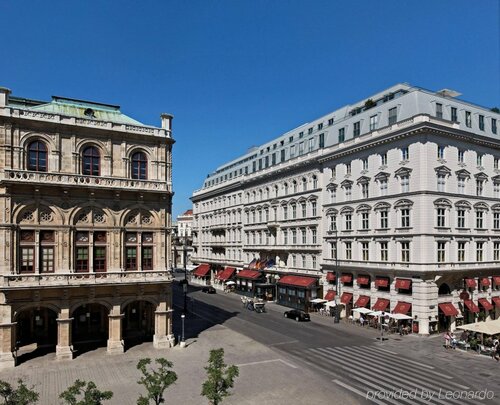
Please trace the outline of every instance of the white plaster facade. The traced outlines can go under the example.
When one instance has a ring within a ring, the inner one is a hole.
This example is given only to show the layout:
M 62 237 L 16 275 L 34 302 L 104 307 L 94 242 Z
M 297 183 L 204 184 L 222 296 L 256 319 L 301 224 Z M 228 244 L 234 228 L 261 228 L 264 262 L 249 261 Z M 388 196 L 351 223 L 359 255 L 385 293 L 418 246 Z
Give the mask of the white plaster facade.
M 267 275 L 277 279 L 288 273 L 318 278 L 318 295 L 336 287 L 326 279 L 329 271 L 352 276 L 353 283 L 339 283 L 339 293 L 353 293 L 352 305 L 362 295 L 370 297 L 370 309 L 380 297 L 390 299 L 390 305 L 386 310 L 393 311 L 398 302 L 411 303 L 410 313 L 422 335 L 437 331 L 438 326 L 454 328 L 456 323 L 475 319 L 464 306 L 464 278 L 473 278 L 478 286 L 466 290 L 475 305 L 481 297 L 494 306 L 492 311 L 482 310 L 487 318 L 499 317 L 499 306 L 492 302 L 500 297 L 500 237 L 500 173 L 498 163 L 500 155 L 499 113 L 456 99 L 450 91 L 432 92 L 403 84 L 394 86 L 354 105 L 344 107 L 289 132 L 220 167 L 205 180 L 203 188 L 193 193 L 194 224 L 193 228 L 195 252 L 193 261 L 242 268 L 256 258 L 274 259 L 275 265 L 264 270 Z M 438 304 L 452 303 L 459 312 L 457 317 L 445 317 Z M 408 290 L 396 288 L 396 279 L 409 280 L 412 287 Z M 374 284 L 377 278 L 389 278 L 389 288 L 380 288 Z M 369 283 L 364 286 L 357 284 L 357 276 L 369 276 Z M 480 286 L 481 279 L 488 279 L 489 285 Z

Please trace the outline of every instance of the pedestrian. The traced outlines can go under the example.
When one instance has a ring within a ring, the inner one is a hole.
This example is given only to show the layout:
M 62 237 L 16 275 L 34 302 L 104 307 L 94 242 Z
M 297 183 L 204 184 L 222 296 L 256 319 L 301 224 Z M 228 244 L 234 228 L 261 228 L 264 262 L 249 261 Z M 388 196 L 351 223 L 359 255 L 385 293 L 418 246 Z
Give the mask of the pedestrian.
M 452 332 L 450 336 L 451 341 L 451 345 L 452 349 L 456 349 L 457 344 L 457 340 L 456 337 L 453 332 Z
M 445 344 L 445 348 L 448 349 L 449 349 L 450 345 L 451 335 L 450 337 L 450 332 L 447 330 L 444 335 Z
M 493 342 L 492 352 L 491 353 L 492 359 L 495 359 L 498 363 L 500 356 L 500 345 L 498 339 L 495 339 Z

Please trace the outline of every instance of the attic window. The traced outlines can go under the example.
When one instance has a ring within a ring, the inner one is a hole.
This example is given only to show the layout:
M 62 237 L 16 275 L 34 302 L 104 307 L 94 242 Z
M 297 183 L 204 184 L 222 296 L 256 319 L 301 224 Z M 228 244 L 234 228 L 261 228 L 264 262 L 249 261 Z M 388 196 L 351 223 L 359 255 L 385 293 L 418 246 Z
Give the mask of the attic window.
M 90 108 L 87 108 L 84 112 L 84 114 L 85 116 L 90 118 L 94 118 L 96 117 L 95 114 L 94 110 Z

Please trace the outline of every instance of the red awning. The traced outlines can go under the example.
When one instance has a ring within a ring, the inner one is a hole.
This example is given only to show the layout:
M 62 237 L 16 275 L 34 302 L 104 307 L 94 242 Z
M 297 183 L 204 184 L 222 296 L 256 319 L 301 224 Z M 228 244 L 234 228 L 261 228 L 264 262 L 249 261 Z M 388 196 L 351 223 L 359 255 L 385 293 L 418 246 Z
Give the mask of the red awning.
M 445 316 L 455 316 L 459 314 L 459 313 L 455 306 L 451 303 L 440 303 L 439 305 L 438 303 L 439 309 L 443 312 Z
M 368 285 L 370 282 L 370 277 L 368 276 L 360 275 L 357 277 L 357 281 L 358 285 Z
M 352 275 L 350 274 L 343 274 L 340 279 L 341 279 L 342 284 L 343 283 L 348 283 L 352 282 Z
M 353 295 L 352 293 L 344 292 L 341 297 L 341 303 L 347 305 L 352 299 Z
M 240 278 L 253 279 L 259 278 L 261 274 L 259 271 L 247 269 L 243 269 L 245 270 L 241 270 L 236 276 Z
M 493 309 L 493 305 L 485 298 L 479 298 L 478 301 L 481 306 L 486 310 L 488 311 L 492 309 Z
M 210 265 L 208 264 L 201 264 L 194 270 L 193 275 L 194 275 L 198 277 L 203 277 L 207 276 L 210 271 Z
M 478 313 L 479 311 L 479 307 L 471 300 L 464 300 L 464 303 L 471 312 Z
M 360 295 L 355 303 L 355 307 L 359 307 L 359 308 L 363 307 L 367 307 L 366 306 L 370 300 L 370 298 L 369 296 L 361 295 L 361 297 Z
M 379 298 L 376 302 L 372 309 L 372 310 L 377 311 L 385 311 L 389 305 L 390 304 L 390 300 L 382 298 Z
M 388 287 L 389 283 L 389 279 L 387 278 L 376 278 L 375 282 L 375 286 L 378 287 Z
M 335 281 L 336 277 L 334 273 L 332 272 L 328 272 L 326 276 L 326 280 L 329 281 L 333 281 L 331 282 Z
M 476 287 L 476 283 L 475 279 L 469 278 L 465 278 L 465 282 L 467 287 L 471 288 L 475 288 Z
M 500 276 L 493 276 L 492 278 L 494 282 L 496 285 L 500 285 Z
M 406 289 L 406 290 L 411 288 L 412 281 L 409 279 L 402 279 L 398 278 L 396 279 L 395 288 L 398 289 Z
M 332 301 L 334 300 L 336 296 L 336 292 L 333 290 L 329 290 L 325 296 L 324 299 L 328 301 Z
M 490 285 L 490 283 L 489 278 L 485 277 L 486 278 L 481 278 L 480 282 L 481 286 L 486 286 L 486 287 Z
M 235 268 L 231 267 L 226 267 L 217 277 L 219 280 L 224 281 L 229 280 L 227 279 L 231 278 L 235 271 Z
M 492 301 L 494 302 L 495 306 L 496 306 L 500 308 L 500 296 L 494 296 L 496 297 L 492 297 Z
M 288 275 L 283 277 L 277 282 L 280 284 L 284 284 L 298 287 L 307 288 L 308 288 L 316 284 L 317 280 L 315 278 L 300 276 Z
M 403 302 L 399 301 L 393 311 L 393 313 L 397 313 L 406 315 L 411 309 L 412 305 L 411 303 Z

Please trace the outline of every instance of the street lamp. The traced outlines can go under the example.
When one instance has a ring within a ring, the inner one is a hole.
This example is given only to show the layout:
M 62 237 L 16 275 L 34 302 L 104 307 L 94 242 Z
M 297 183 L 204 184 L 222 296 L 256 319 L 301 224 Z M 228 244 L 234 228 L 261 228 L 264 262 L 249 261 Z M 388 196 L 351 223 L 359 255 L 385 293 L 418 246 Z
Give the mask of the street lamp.
M 186 343 L 185 342 L 185 334 L 184 336 L 185 327 L 184 329 L 185 314 L 181 314 L 182 328 L 182 332 L 180 344 L 180 347 L 185 347 Z
M 336 302 L 335 310 L 335 314 L 334 323 L 339 323 L 340 321 L 339 295 L 339 274 L 338 251 L 338 231 L 335 223 L 334 227 L 335 239 L 335 273 L 336 287 L 335 304 Z
M 184 294 L 184 305 L 183 314 L 187 314 L 187 294 L 188 290 L 187 269 L 187 242 L 186 238 L 184 238 L 183 249 L 183 254 L 184 274 L 183 292 Z

